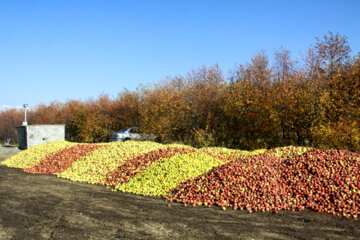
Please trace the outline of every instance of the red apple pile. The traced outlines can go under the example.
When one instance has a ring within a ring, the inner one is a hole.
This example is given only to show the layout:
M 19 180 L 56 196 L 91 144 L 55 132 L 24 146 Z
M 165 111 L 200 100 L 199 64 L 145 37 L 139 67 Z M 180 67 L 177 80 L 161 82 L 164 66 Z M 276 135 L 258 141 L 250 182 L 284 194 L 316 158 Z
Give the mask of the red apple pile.
M 72 165 L 75 161 L 93 151 L 102 147 L 106 147 L 107 145 L 83 144 L 77 144 L 77 145 L 70 147 L 54 153 L 50 154 L 44 159 L 41 162 L 30 168 L 21 169 L 25 172 L 36 174 L 49 174 L 60 173 L 65 170 Z
M 280 210 L 302 210 L 308 208 L 318 212 L 324 212 L 348 218 L 352 217 L 357 218 L 360 213 L 360 154 L 342 150 L 309 150 L 300 155 L 292 153 L 286 157 L 279 157 L 267 155 L 258 155 L 239 158 L 221 166 L 214 168 L 210 171 L 194 179 L 190 179 L 174 189 L 165 197 L 167 201 L 183 203 L 185 205 L 205 205 L 210 207 L 216 205 L 224 208 L 229 207 L 236 209 L 245 209 L 249 211 L 272 211 L 276 213 Z
M 127 162 L 120 166 L 116 170 L 108 172 L 106 183 L 107 185 L 114 186 L 128 182 L 128 181 L 139 173 L 145 170 L 150 165 L 155 162 L 161 161 L 161 159 L 165 159 L 170 158 L 178 154 L 183 154 L 195 152 L 195 149 L 189 148 L 183 148 L 169 147 L 165 149 L 160 149 L 151 151 L 147 153 L 140 155 L 128 160 Z
M 352 217 L 357 218 L 360 214 L 360 154 L 342 150 L 320 150 L 314 149 L 306 152 L 303 155 L 293 159 L 285 159 L 284 165 L 288 172 L 282 171 L 282 178 L 287 180 L 285 182 L 291 190 L 295 199 L 299 199 L 299 204 L 318 212 L 323 212 L 348 218 Z

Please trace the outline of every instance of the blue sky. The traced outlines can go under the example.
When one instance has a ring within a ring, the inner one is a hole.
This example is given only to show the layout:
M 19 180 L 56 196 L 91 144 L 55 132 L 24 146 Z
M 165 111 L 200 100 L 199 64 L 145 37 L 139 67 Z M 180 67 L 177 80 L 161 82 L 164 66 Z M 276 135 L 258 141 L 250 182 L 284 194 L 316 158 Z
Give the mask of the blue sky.
M 125 88 L 133 91 L 141 84 L 149 84 L 158 82 L 168 76 L 183 74 L 204 65 L 219 64 L 224 72 L 238 64 L 248 62 L 255 53 L 265 49 L 271 60 L 273 52 L 281 46 L 291 51 L 294 58 L 301 58 L 311 44 L 316 44 L 315 37 L 321 37 L 329 31 L 347 36 L 353 54 L 360 52 L 360 0 L 292 1 L 250 1 L 172 0 L 164 1 L 108 0 L 104 1 L 80 0 L 48 0 L 44 1 L 26 0 L 0 0 L 0 109 L 6 106 L 20 106 L 27 102 L 31 108 L 39 104 L 48 104 L 53 101 L 65 102 L 71 99 L 86 100 L 104 93 L 114 97 Z

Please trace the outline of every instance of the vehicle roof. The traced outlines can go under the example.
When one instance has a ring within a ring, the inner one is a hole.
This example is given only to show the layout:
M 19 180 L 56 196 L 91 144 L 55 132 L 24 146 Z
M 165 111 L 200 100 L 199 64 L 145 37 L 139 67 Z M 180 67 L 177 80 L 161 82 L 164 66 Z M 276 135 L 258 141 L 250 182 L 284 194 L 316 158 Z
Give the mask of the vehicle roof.
M 125 132 L 130 130 L 131 129 L 138 129 L 138 127 L 126 127 L 128 128 L 124 128 L 118 132 L 120 133 L 121 132 Z

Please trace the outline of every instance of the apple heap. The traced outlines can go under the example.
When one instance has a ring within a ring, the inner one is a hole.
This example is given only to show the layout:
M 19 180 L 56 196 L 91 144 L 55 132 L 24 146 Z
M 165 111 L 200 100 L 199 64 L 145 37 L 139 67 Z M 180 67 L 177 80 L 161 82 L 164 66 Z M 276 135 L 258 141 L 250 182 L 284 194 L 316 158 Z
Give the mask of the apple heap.
M 307 151 L 311 149 L 312 148 L 306 147 L 287 146 L 285 147 L 279 147 L 271 149 L 265 151 L 264 154 L 281 157 L 284 158 L 289 157 L 293 157 L 297 155 L 301 155 Z
M 360 154 L 342 150 L 322 150 L 291 146 L 267 150 L 261 149 L 252 152 L 222 148 L 206 148 L 196 149 L 188 146 L 177 144 L 166 145 L 152 142 L 135 142 L 96 144 L 81 144 L 58 141 L 37 146 L 21 152 L 0 164 L 8 166 L 21 168 L 26 172 L 40 174 L 55 174 L 60 177 L 76 181 L 107 185 L 121 191 L 145 195 L 162 195 L 170 202 L 179 202 L 185 205 L 206 205 L 210 207 L 216 205 L 225 209 L 229 207 L 254 211 L 304 210 L 306 208 L 319 212 L 324 212 L 348 218 L 358 218 L 360 211 Z
M 146 168 L 141 172 L 130 178 L 126 179 L 126 182 L 115 186 L 115 189 L 121 191 L 150 196 L 160 196 L 165 194 L 170 190 L 187 180 L 198 176 L 209 171 L 214 167 L 221 165 L 223 162 L 207 154 L 200 151 L 189 152 L 182 152 L 170 157 L 154 163 L 150 166 Z
M 75 162 L 69 168 L 62 172 L 56 174 L 57 176 L 71 180 L 71 181 L 84 182 L 95 184 L 105 185 L 108 173 L 115 170 L 120 166 L 135 157 L 150 151 L 166 147 L 162 144 L 151 142 L 142 142 L 128 141 L 126 142 L 112 142 L 107 144 L 107 147 L 101 148 L 88 154 Z
M 286 159 L 283 164 L 288 167 L 288 172 L 282 171 L 282 178 L 285 179 L 289 176 L 293 176 L 297 178 L 295 182 L 289 178 L 285 182 L 296 196 L 299 198 L 299 204 L 318 212 L 325 212 L 331 214 L 348 218 L 352 217 L 357 218 L 360 214 L 360 154 L 351 152 L 344 150 L 324 150 L 312 149 L 293 159 Z
M 69 167 L 76 161 L 80 158 L 93 151 L 101 147 L 106 147 L 106 145 L 84 144 L 78 144 L 62 150 L 48 155 L 48 156 L 39 163 L 29 168 L 24 168 L 23 171 L 34 174 L 50 174 L 59 173 L 65 170 Z
M 106 184 L 114 186 L 122 184 L 128 182 L 129 179 L 132 178 L 139 173 L 143 171 L 153 163 L 159 161 L 166 158 L 170 158 L 177 154 L 183 154 L 193 152 L 196 150 L 189 148 L 179 148 L 167 147 L 169 148 L 154 150 L 149 152 L 135 157 L 127 161 L 127 162 L 120 166 L 115 170 L 108 173 L 107 178 Z
M 258 149 L 253 151 L 249 151 L 232 149 L 217 147 L 208 147 L 204 148 L 199 149 L 213 157 L 223 161 L 228 162 L 236 159 L 242 156 L 250 156 L 262 154 L 266 152 L 268 150 L 264 149 Z
M 0 165 L 5 165 L 9 167 L 20 168 L 29 168 L 37 164 L 43 160 L 46 156 L 50 154 L 67 148 L 76 145 L 76 143 L 72 143 L 64 141 L 54 141 L 32 147 L 24 151 L 22 151 L 8 159 L 2 162 L 0 162 Z
M 278 157 L 263 155 L 258 156 L 251 156 L 238 159 L 212 169 L 212 170 L 194 179 L 190 179 L 172 190 L 165 198 L 169 201 L 183 202 L 186 207 L 188 204 L 195 205 L 206 205 L 210 207 L 213 205 L 217 205 L 221 207 L 234 207 L 234 209 L 241 209 L 254 210 L 256 201 L 264 202 L 264 206 L 267 211 L 275 209 L 275 205 L 272 204 L 274 196 L 285 190 L 278 188 L 279 175 L 273 170 L 279 159 Z M 256 200 L 256 195 L 262 196 Z
M 242 157 L 223 165 L 219 166 L 196 178 L 187 180 L 164 196 L 168 202 L 179 202 L 185 205 L 205 205 L 210 207 L 216 205 L 223 208 L 230 207 L 237 209 L 244 209 L 250 211 L 272 211 L 276 213 L 280 210 L 302 210 L 309 208 L 315 211 L 328 213 L 340 216 L 357 218 L 360 213 L 360 154 L 342 150 L 317 150 L 311 149 L 300 155 L 294 152 L 285 158 L 263 154 L 261 155 Z

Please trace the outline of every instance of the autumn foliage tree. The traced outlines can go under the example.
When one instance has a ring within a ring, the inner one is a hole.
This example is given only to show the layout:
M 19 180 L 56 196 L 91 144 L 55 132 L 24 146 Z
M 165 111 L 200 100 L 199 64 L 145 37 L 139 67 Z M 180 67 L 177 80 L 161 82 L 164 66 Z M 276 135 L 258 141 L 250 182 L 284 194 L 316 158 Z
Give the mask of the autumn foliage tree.
M 17 132 L 15 126 L 20 126 L 23 121 L 24 117 L 23 116 L 23 111 L 22 111 L 15 109 L 11 109 L 4 111 L 0 111 L 0 141 L 3 142 L 7 141 L 7 139 L 11 139 L 16 142 L 17 136 Z
M 248 63 L 239 65 L 232 69 L 225 75 L 218 65 L 201 67 L 186 74 L 169 77 L 158 83 L 148 86 L 140 86 L 136 91 L 122 90 L 115 99 L 105 95 L 85 101 L 71 100 L 65 103 L 54 102 L 48 105 L 39 105 L 29 110 L 29 124 L 49 124 L 64 123 L 66 127 L 66 139 L 70 141 L 87 142 L 106 142 L 111 132 L 120 130 L 125 127 L 138 126 L 145 132 L 150 132 L 161 135 L 165 142 L 177 141 L 199 147 L 204 146 L 220 146 L 245 149 L 268 148 L 279 146 L 296 145 L 326 148 L 340 148 L 360 152 L 360 55 L 351 58 L 351 49 L 346 37 L 329 32 L 307 51 L 303 62 L 293 60 L 290 51 L 282 47 L 275 51 L 271 66 L 267 54 L 263 51 L 253 56 Z M 14 127 L 22 123 L 22 111 L 13 109 L 0 112 L 0 140 L 4 141 L 8 138 L 17 139 Z

